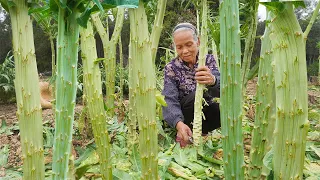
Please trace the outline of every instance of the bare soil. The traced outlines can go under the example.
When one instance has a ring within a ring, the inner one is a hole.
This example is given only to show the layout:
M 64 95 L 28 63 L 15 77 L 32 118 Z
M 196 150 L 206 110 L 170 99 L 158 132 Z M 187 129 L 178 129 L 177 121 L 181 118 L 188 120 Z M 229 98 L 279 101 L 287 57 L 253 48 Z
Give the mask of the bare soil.
M 16 104 L 0 104 L 0 127 L 1 129 L 2 125 L 4 119 L 6 124 L 9 128 L 13 128 L 12 132 L 14 133 L 10 135 L 8 135 L 5 133 L 0 134 L 0 149 L 8 143 L 10 148 L 9 153 L 8 162 L 6 167 L 20 167 L 22 164 L 21 155 L 20 134 L 18 128 L 18 120 L 16 116 L 16 110 L 17 112 Z M 42 114 L 43 122 L 50 125 L 48 126 L 54 127 L 54 117 L 53 110 L 51 109 L 44 109 L 42 110 Z M 75 119 L 80 114 L 83 107 L 82 105 L 77 105 L 75 109 Z M 49 150 L 49 153 L 47 157 L 46 155 L 45 162 L 46 164 L 52 161 L 51 150 Z M 84 141 L 74 140 L 73 144 L 77 146 L 77 145 L 81 145 L 88 142 L 89 141 Z M 4 169 L 0 167 L 0 177 L 3 172 L 2 172 Z M 77 158 L 77 155 L 73 149 L 73 153 Z

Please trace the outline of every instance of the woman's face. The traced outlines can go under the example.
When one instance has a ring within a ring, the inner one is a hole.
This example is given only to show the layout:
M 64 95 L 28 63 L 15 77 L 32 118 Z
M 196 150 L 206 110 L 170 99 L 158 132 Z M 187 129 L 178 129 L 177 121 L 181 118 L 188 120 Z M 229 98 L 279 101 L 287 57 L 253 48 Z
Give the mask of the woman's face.
M 196 57 L 198 53 L 199 49 L 199 44 L 200 44 L 199 40 L 197 41 L 194 40 L 193 34 L 191 30 L 181 30 L 183 31 L 178 31 L 173 34 L 173 38 L 176 50 L 178 55 L 181 59 L 189 64 L 190 64 L 194 65 L 196 62 Z

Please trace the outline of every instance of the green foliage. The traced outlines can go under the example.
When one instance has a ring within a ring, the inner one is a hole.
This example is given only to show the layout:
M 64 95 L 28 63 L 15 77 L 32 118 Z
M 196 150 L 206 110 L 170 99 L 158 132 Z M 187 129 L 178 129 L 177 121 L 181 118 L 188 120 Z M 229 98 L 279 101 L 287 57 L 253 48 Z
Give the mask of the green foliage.
M 77 84 L 77 97 L 81 97 L 83 94 L 83 68 L 82 64 L 78 64 L 78 69 Z M 128 73 L 128 68 L 123 68 L 123 77 L 124 83 L 123 92 L 126 97 L 129 93 L 128 79 L 129 71 Z M 117 64 L 116 69 L 115 80 L 116 92 L 119 92 L 120 90 L 120 68 L 122 68 L 118 65 Z M 101 67 L 102 85 L 103 90 L 102 91 L 104 94 L 105 96 L 105 90 L 107 85 L 105 79 L 105 72 L 103 69 L 103 67 Z
M 122 68 L 123 78 L 122 76 L 123 80 L 123 93 L 124 95 L 128 95 L 129 93 L 129 87 L 128 80 L 129 72 L 128 68 L 125 68 L 121 67 L 118 63 L 116 67 L 115 81 L 115 85 L 117 93 L 121 92 L 120 91 L 120 71 L 121 73 L 120 69 Z M 105 84 L 105 79 L 103 82 L 103 85 L 104 83 L 107 87 L 107 84 Z M 102 73 L 105 73 L 105 71 L 102 71 Z M 102 91 L 105 92 L 105 90 Z
M 312 76 L 316 76 L 318 75 L 319 67 L 319 61 L 314 61 L 313 63 L 307 66 L 307 71 L 308 77 Z
M 10 52 L 8 52 L 7 56 L 2 64 L 0 64 L 0 102 L 4 102 L 6 103 L 12 101 L 15 96 L 15 90 L 14 85 L 15 73 L 14 64 L 13 55 L 9 55 L 12 53 Z

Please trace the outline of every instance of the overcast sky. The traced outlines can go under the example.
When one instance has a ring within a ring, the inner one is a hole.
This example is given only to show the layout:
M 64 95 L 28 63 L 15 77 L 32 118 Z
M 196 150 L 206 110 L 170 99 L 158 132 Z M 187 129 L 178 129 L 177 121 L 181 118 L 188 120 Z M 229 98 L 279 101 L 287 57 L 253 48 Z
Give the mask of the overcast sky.
M 266 7 L 260 4 L 258 8 L 258 13 L 259 21 L 264 21 L 266 18 Z

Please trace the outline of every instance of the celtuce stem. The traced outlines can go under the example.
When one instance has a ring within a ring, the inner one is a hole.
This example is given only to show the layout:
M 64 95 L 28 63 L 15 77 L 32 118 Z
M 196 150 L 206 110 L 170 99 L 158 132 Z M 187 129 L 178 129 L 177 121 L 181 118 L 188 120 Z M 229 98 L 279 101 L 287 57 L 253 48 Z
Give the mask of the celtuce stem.
M 77 78 L 77 72 L 79 31 L 80 27 L 77 23 L 77 18 L 81 15 L 77 10 L 73 9 L 71 14 L 66 15 L 69 9 L 59 8 L 58 21 L 57 55 L 57 65 L 56 88 L 56 104 L 55 115 L 56 119 L 55 128 L 55 134 L 53 150 L 53 161 L 52 168 L 54 180 L 66 179 L 68 175 L 68 161 L 69 159 L 72 141 L 72 132 L 74 117 L 74 110 L 76 102 Z
M 155 94 L 156 90 L 155 71 L 152 56 L 152 42 L 158 39 L 150 39 L 148 29 L 148 24 L 143 2 L 140 1 L 138 9 L 129 9 L 130 23 L 130 28 L 131 34 L 130 39 L 129 62 L 129 80 L 130 84 L 129 90 L 130 102 L 129 115 L 131 123 L 130 122 L 129 132 L 134 136 L 136 126 L 135 123 L 137 119 L 139 125 L 139 149 L 142 162 L 142 170 L 141 179 L 151 180 L 158 179 L 158 145 L 156 119 L 156 105 Z M 158 7 L 165 8 L 166 1 L 158 1 Z M 152 38 L 159 38 L 161 31 L 157 31 Z M 161 13 L 157 13 L 157 16 L 163 16 L 164 11 L 162 9 Z M 129 139 L 131 143 L 134 140 Z M 157 25 L 162 26 L 162 23 Z
M 225 179 L 231 180 L 235 179 L 240 180 L 244 179 L 244 154 L 243 150 L 242 127 L 242 93 L 241 70 L 241 55 L 240 40 L 239 17 L 239 4 L 238 0 L 223 0 L 220 4 L 220 60 L 221 82 L 220 100 L 221 122 L 222 129 L 223 155 Z
M 160 4 L 160 2 L 158 2 L 157 7 L 157 13 L 155 17 L 155 21 L 153 26 L 152 33 L 150 39 L 154 40 L 152 42 L 151 48 L 152 52 L 152 56 L 153 64 L 155 64 L 155 60 L 158 47 L 160 37 L 162 29 L 163 29 L 163 21 L 165 13 L 166 8 L 166 4 L 167 0 L 162 0 Z
M 100 162 L 100 171 L 102 175 L 102 179 L 107 180 L 105 179 L 112 180 L 112 166 L 110 154 L 110 146 L 106 120 L 106 114 L 104 108 L 103 97 L 101 83 L 101 75 L 99 67 L 99 63 L 94 62 L 97 58 L 96 47 L 95 40 L 93 32 L 92 24 L 89 20 L 87 27 L 87 29 L 81 28 L 81 45 L 83 65 L 84 81 L 85 92 L 87 104 L 88 109 L 90 118 L 92 123 L 92 127 L 94 135 Z
M 263 170 L 263 159 L 267 151 L 271 150 L 270 149 L 272 139 L 270 135 L 273 133 L 274 126 L 275 120 L 275 104 L 275 100 L 274 67 L 274 61 L 271 41 L 269 36 L 272 30 L 271 24 L 266 24 L 265 32 L 262 38 L 261 54 L 259 63 L 258 82 L 257 81 L 256 111 L 253 131 L 251 147 L 250 156 L 249 175 L 249 179 L 261 179 L 266 178 L 266 174 L 262 174 Z M 271 20 L 271 16 L 269 14 L 267 21 Z
M 156 110 L 155 93 L 155 72 L 151 58 L 151 48 L 149 40 L 148 24 L 143 3 L 141 1 L 138 9 L 129 9 L 131 36 L 131 46 L 135 47 L 137 51 L 136 52 L 130 51 L 133 53 L 132 60 L 138 66 L 134 66 L 136 74 L 132 74 L 137 84 L 132 91 L 137 94 L 135 98 L 136 102 L 135 112 L 139 125 L 139 146 L 142 163 L 142 179 L 158 179 L 157 155 L 158 151 L 157 140 L 157 132 L 155 118 Z
M 17 103 L 17 117 L 19 121 L 20 136 L 22 149 L 23 171 L 23 180 L 33 180 L 35 179 L 44 180 L 44 169 L 45 171 L 44 163 L 42 125 L 42 110 L 40 102 L 40 95 L 39 80 L 36 62 L 33 33 L 33 27 L 32 22 L 28 13 L 27 1 L 17 0 L 13 0 L 14 6 L 9 6 L 9 11 L 12 27 L 12 33 L 13 51 L 15 62 L 15 87 Z
M 243 60 L 242 71 L 242 79 L 243 95 L 245 95 L 247 82 L 248 82 L 248 74 L 250 70 L 251 61 L 255 43 L 257 29 L 258 21 L 258 12 L 259 0 L 251 0 L 247 3 L 250 3 L 250 11 L 249 9 L 250 17 L 251 21 L 248 34 L 245 41 L 245 47 Z
M 274 31 L 270 36 L 272 44 L 275 61 L 275 73 L 276 111 L 276 121 L 273 146 L 274 152 L 273 160 L 274 174 L 274 179 L 302 179 L 305 155 L 306 141 L 306 136 L 309 128 L 308 115 L 307 79 L 306 58 L 306 50 L 305 41 L 302 30 L 294 13 L 293 4 L 290 2 L 286 2 L 282 11 L 275 12 L 275 18 L 271 21 Z
M 109 37 L 103 26 L 98 14 L 98 13 L 92 15 L 93 22 L 102 40 L 104 51 L 104 56 L 105 60 L 104 61 L 106 76 L 106 98 L 107 96 L 106 104 L 108 108 L 110 117 L 114 115 L 115 90 L 115 85 L 116 53 L 116 46 L 118 42 L 122 28 L 123 24 L 124 16 L 124 8 L 118 8 L 117 16 L 113 34 L 112 35 L 110 40 Z
M 202 114 L 203 114 L 202 110 L 203 106 L 202 105 L 203 95 L 203 91 L 205 87 L 203 84 L 201 84 L 197 83 L 197 86 L 195 95 L 194 112 L 193 131 L 193 135 L 194 145 L 198 147 L 201 143 L 202 127 Z M 206 59 L 206 55 L 208 51 L 208 46 L 207 48 L 208 43 L 207 28 L 208 28 L 207 21 L 208 13 L 208 9 L 207 0 L 203 0 L 201 1 L 202 9 L 202 22 L 200 40 L 199 58 L 198 62 L 198 66 L 204 66 L 205 64 Z

